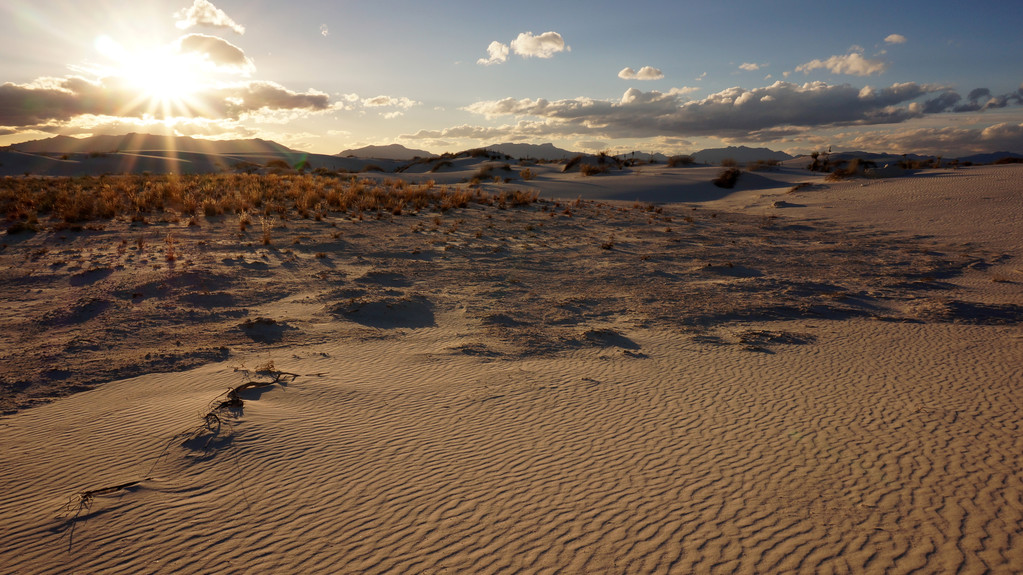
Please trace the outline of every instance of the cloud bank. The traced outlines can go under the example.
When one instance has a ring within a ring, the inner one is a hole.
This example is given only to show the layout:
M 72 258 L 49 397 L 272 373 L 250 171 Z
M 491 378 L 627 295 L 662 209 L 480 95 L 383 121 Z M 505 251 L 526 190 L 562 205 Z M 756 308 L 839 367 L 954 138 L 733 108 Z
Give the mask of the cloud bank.
M 1023 149 L 1023 124 L 1004 122 L 982 128 L 911 129 L 887 131 L 870 128 L 870 135 L 863 135 L 861 128 L 880 126 L 899 126 L 939 114 L 951 114 L 1023 104 L 1023 85 L 1015 92 L 995 96 L 986 88 L 973 89 L 966 98 L 944 86 L 909 82 L 878 88 L 816 82 L 797 84 L 781 81 L 756 89 L 730 88 L 700 99 L 688 99 L 693 88 L 677 88 L 665 92 L 630 89 L 619 99 L 576 98 L 561 100 L 509 98 L 476 102 L 462 109 L 489 119 L 512 118 L 510 122 L 494 126 L 461 125 L 439 130 L 423 130 L 400 137 L 411 140 L 577 138 L 588 140 L 624 138 L 634 139 L 712 137 L 728 142 L 799 143 L 846 143 L 855 148 L 926 151 L 952 155 L 966 150 Z
M 166 114 L 184 117 L 237 120 L 258 112 L 289 110 L 320 111 L 328 109 L 330 102 L 326 94 L 313 90 L 304 93 L 292 91 L 274 82 L 262 81 L 241 82 L 222 85 L 199 93 L 177 104 L 173 110 L 164 111 L 139 95 L 139 89 L 123 78 L 111 77 L 92 80 L 77 76 L 61 78 L 41 78 L 29 84 L 6 83 L 0 86 L 0 126 L 22 128 L 52 125 L 69 122 L 76 117 L 89 115 L 129 118 L 161 117 Z

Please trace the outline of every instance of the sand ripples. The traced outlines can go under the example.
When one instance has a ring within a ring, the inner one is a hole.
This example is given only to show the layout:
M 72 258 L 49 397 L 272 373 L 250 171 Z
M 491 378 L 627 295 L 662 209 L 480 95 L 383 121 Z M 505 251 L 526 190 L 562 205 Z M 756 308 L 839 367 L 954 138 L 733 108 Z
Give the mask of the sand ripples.
M 787 346 L 772 355 L 678 339 L 666 332 L 625 333 L 646 358 L 617 354 L 608 348 L 574 350 L 567 358 L 491 361 L 452 352 L 428 358 L 398 351 L 385 341 L 349 342 L 291 362 L 295 372 L 326 374 L 300 377 L 246 402 L 240 415 L 227 421 L 231 441 L 202 458 L 175 441 L 146 477 L 141 477 L 167 439 L 195 424 L 202 389 L 216 392 L 237 383 L 238 374 L 212 367 L 190 373 L 192 390 L 149 394 L 109 418 L 65 420 L 65 432 L 54 428 L 54 453 L 66 459 L 53 476 L 28 481 L 30 465 L 50 465 L 43 454 L 5 453 L 2 478 L 10 497 L 3 505 L 4 516 L 21 515 L 4 538 L 22 551 L 4 571 L 160 571 L 503 572 L 716 572 L 969 571 L 1023 566 L 1020 550 L 1022 441 L 1018 435 L 1019 371 L 1007 364 L 966 361 L 955 334 L 988 327 L 861 322 L 841 334 L 858 338 L 855 353 L 872 353 L 873 363 L 853 362 L 849 344 L 824 330 L 816 344 Z M 77 522 L 70 551 L 66 524 L 53 518 L 64 497 L 83 487 L 77 477 L 128 479 L 143 478 L 138 487 L 99 497 Z M 102 450 L 78 458 L 61 448 L 84 430 L 94 437 L 124 437 Z M 75 402 L 105 388 L 24 414 L 45 419 L 47 409 L 74 411 Z M 947 362 L 921 357 L 922 341 L 949 351 Z M 34 428 L 14 420 L 4 434 L 16 443 Z M 962 381 L 982 382 L 983 392 L 968 398 L 956 386 Z M 903 346 L 886 346 L 889 336 L 908 342 Z M 163 410 L 184 412 L 188 417 L 168 418 Z M 345 366 L 360 366 L 356 376 L 345 376 Z M 159 420 L 159 432 L 138 436 Z

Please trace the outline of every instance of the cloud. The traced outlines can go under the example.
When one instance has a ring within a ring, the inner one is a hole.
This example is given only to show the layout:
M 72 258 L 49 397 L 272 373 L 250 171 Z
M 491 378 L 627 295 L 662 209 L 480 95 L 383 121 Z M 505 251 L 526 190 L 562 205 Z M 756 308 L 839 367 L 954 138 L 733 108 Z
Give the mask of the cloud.
M 246 73 L 253 71 L 255 67 L 251 60 L 245 56 L 244 52 L 240 48 L 221 38 L 202 34 L 190 34 L 180 38 L 177 42 L 177 47 L 180 52 L 196 54 L 204 58 L 222 70 L 235 71 Z
M 907 42 L 907 38 L 900 34 L 890 34 L 884 39 L 885 43 L 890 44 L 903 44 Z
M 553 31 L 549 31 L 535 37 L 531 32 L 526 32 L 520 33 L 516 39 L 512 41 L 510 45 L 513 52 L 518 55 L 526 58 L 533 57 L 548 59 L 554 56 L 552 55 L 571 49 L 566 44 L 563 38 L 559 33 Z
M 962 99 L 960 95 L 954 92 L 946 92 L 937 97 L 926 101 L 923 105 L 923 112 L 927 114 L 934 114 L 943 112 L 950 109 Z
M 421 103 L 406 97 L 394 97 L 383 95 L 364 99 L 363 98 L 362 103 L 364 107 L 397 107 L 407 109 L 421 104 Z
M 644 81 L 664 79 L 664 76 L 661 70 L 648 66 L 643 66 L 638 72 L 630 67 L 626 67 L 618 73 L 618 77 L 624 79 L 644 80 Z
M 195 0 L 191 7 L 176 12 L 173 16 L 179 19 L 176 23 L 177 27 L 184 30 L 200 25 L 217 28 L 228 28 L 241 35 L 245 32 L 244 27 L 236 23 L 223 11 L 217 8 L 207 0 Z
M 540 118 L 544 126 L 530 125 L 532 129 L 542 130 L 545 135 L 594 134 L 603 137 L 707 136 L 731 136 L 781 128 L 887 124 L 900 123 L 925 113 L 913 101 L 929 93 L 942 91 L 941 87 L 912 83 L 896 84 L 880 90 L 814 82 L 801 85 L 778 81 L 769 86 L 750 90 L 734 87 L 711 95 L 701 100 L 688 101 L 678 92 L 643 92 L 634 88 L 627 91 L 620 100 L 598 100 L 583 98 L 556 101 L 506 98 L 502 100 L 476 102 L 463 109 L 490 118 L 508 116 Z
M 330 106 L 329 96 L 314 90 L 302 93 L 293 91 L 273 82 L 254 81 L 225 84 L 198 92 L 176 104 L 170 109 L 155 105 L 141 94 L 138 88 L 125 79 L 114 76 L 91 80 L 76 75 L 63 78 L 41 78 L 29 84 L 6 83 L 0 86 L 0 127 L 25 127 L 41 125 L 60 125 L 80 116 L 90 115 L 117 118 L 204 118 L 212 120 L 236 120 L 259 112 L 286 111 L 306 113 L 327 110 Z
M 488 47 L 488 58 L 481 58 L 477 60 L 477 64 L 484 65 L 490 65 L 498 63 L 504 63 L 507 59 L 510 51 L 509 46 L 497 41 L 493 41 Z
M 327 25 L 328 24 L 321 24 L 320 29 L 320 34 L 325 37 L 329 36 L 329 29 Z
M 881 60 L 865 58 L 858 52 L 851 52 L 843 56 L 836 55 L 822 61 L 818 59 L 797 66 L 796 70 L 807 74 L 814 70 L 823 68 L 835 74 L 840 74 L 858 76 L 869 76 L 875 74 L 881 74 L 887 70 L 888 64 Z
M 756 63 L 744 63 L 739 66 L 740 70 L 749 71 L 754 71 L 759 70 L 761 66 Z
M 852 140 L 852 146 L 899 153 L 909 150 L 919 153 L 943 155 L 951 157 L 973 153 L 989 152 L 995 150 L 1023 150 L 1023 124 L 1007 123 L 1000 123 L 982 128 L 969 129 L 949 127 L 937 128 L 923 128 L 887 133 L 875 133 L 859 136 Z

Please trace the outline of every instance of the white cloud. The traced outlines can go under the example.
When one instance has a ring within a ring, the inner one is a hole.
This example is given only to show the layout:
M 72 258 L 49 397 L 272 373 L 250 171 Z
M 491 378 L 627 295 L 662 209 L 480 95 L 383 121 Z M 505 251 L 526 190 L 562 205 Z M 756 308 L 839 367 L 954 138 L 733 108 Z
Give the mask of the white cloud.
M 192 7 L 178 11 L 174 15 L 178 20 L 175 25 L 181 29 L 187 29 L 199 25 L 217 28 L 228 28 L 239 34 L 244 34 L 245 28 L 233 21 L 224 11 L 217 8 L 207 0 L 194 0 Z
M 662 71 L 656 68 L 649 66 L 643 66 L 638 72 L 630 67 L 626 67 L 618 73 L 618 77 L 624 79 L 645 80 L 643 81 L 654 80 L 664 79 Z
M 328 24 L 321 24 L 320 29 L 320 34 L 325 37 L 329 36 L 329 29 L 327 25 Z
M 796 70 L 807 74 L 814 70 L 823 68 L 835 74 L 841 74 L 859 76 L 866 76 L 883 73 L 887 68 L 888 64 L 881 60 L 865 58 L 859 52 L 852 52 L 845 55 L 836 55 L 824 60 L 816 59 L 798 66 Z
M 202 34 L 188 34 L 177 41 L 178 52 L 195 54 L 205 59 L 222 71 L 235 71 L 243 73 L 254 71 L 255 67 L 251 60 L 245 56 L 244 52 L 240 48 L 221 38 Z
M 554 54 L 566 51 L 570 51 L 563 38 L 559 33 L 553 31 L 549 31 L 535 37 L 531 32 L 526 32 L 520 33 L 516 39 L 511 42 L 511 48 L 514 53 L 523 57 L 551 58 Z
M 666 94 L 673 95 L 685 95 L 699 91 L 702 88 L 692 87 L 683 87 L 679 88 L 671 88 Z
M 488 58 L 481 58 L 477 60 L 477 64 L 484 65 L 490 65 L 500 63 L 504 63 L 507 59 L 510 51 L 509 46 L 497 41 L 493 41 L 488 47 Z
M 406 110 L 421 103 L 406 97 L 394 97 L 383 95 L 374 97 L 363 99 L 362 104 L 366 107 L 398 107 Z
M 907 42 L 907 38 L 900 34 L 891 34 L 886 37 L 884 41 L 888 44 L 902 44 Z
M 755 71 L 761 68 L 760 64 L 754 63 L 744 63 L 739 66 L 740 70 L 749 71 Z

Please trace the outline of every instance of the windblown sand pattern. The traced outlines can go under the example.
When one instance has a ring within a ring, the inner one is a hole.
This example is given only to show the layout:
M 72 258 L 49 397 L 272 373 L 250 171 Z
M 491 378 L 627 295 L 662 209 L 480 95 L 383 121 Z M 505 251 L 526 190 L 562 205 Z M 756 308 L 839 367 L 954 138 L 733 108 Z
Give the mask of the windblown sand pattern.
M 554 202 L 510 210 L 480 208 L 375 221 L 289 222 L 275 247 L 247 246 L 228 231 L 175 229 L 182 255 L 174 266 L 152 255 L 145 275 L 118 268 L 116 239 L 127 233 L 115 229 L 70 237 L 60 249 L 44 234 L 8 246 L 0 258 L 25 259 L 49 245 L 21 284 L 71 294 L 58 304 L 5 294 L 8 320 L 25 336 L 5 335 L 5 350 L 25 345 L 27 360 L 4 359 L 5 376 L 24 384 L 6 399 L 14 407 L 61 393 L 60 380 L 91 388 L 0 419 L 2 572 L 323 572 L 366 573 L 503 572 L 650 573 L 1013 572 L 1023 569 L 1023 439 L 1021 433 L 1023 342 L 1018 246 L 987 246 L 891 226 L 888 231 L 839 225 L 834 214 L 733 211 L 703 207 Z M 177 323 L 196 336 L 180 351 L 227 346 L 230 359 L 185 370 L 107 382 L 59 379 L 41 368 L 48 361 L 99 366 L 107 355 L 129 360 L 182 336 Z M 41 332 L 67 328 L 67 341 L 86 335 L 106 343 L 117 328 L 139 334 L 133 343 L 89 352 L 63 350 Z M 202 418 L 247 380 L 267 384 L 239 391 L 240 405 L 220 409 L 218 427 Z M 132 324 L 136 306 L 166 315 Z

